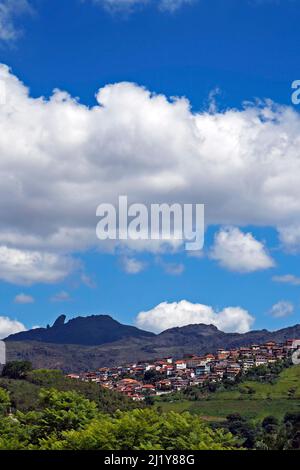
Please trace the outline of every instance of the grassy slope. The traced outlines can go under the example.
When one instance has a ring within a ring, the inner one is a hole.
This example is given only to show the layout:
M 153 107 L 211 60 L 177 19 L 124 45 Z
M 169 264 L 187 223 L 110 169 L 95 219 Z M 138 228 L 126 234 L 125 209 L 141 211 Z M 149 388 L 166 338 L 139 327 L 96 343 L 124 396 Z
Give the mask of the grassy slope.
M 274 385 L 250 381 L 242 383 L 236 390 L 226 391 L 221 391 L 210 395 L 210 399 L 205 399 L 198 401 L 189 401 L 185 400 L 171 403 L 159 401 L 158 405 L 165 410 L 172 410 L 180 412 L 187 411 L 198 414 L 208 419 L 217 418 L 225 418 L 228 414 L 237 413 L 250 418 L 259 419 L 269 415 L 273 415 L 277 417 L 281 417 L 287 412 L 300 412 L 300 366 L 294 366 L 283 371 L 277 381 Z M 289 398 L 289 390 L 293 388 L 296 390 L 293 399 Z M 249 386 L 256 392 L 250 395 L 245 392 Z
M 60 371 L 36 370 L 28 374 L 26 380 L 13 380 L 0 377 L 0 386 L 8 391 L 10 395 L 10 399 L 13 407 L 21 411 L 36 410 L 39 406 L 39 395 L 41 388 L 54 388 L 61 391 L 73 390 L 83 395 L 87 398 L 96 402 L 99 409 L 104 412 L 113 412 L 118 409 L 125 410 L 131 409 L 137 407 L 137 404 L 123 395 L 112 391 L 101 388 L 99 385 L 92 383 L 87 383 L 75 380 L 67 379 Z

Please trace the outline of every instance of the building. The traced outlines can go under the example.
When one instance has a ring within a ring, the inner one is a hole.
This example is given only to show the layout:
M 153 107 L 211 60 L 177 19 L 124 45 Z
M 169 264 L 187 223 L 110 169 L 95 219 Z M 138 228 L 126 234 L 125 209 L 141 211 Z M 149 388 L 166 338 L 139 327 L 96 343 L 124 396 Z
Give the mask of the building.
M 176 362 L 175 360 L 175 365 L 177 370 L 185 370 L 187 367 L 186 361 L 181 360 L 177 360 Z
M 206 363 L 198 365 L 195 369 L 195 375 L 198 376 L 202 376 L 206 375 L 210 373 L 210 365 L 207 363 Z
M 194 355 L 190 356 L 189 355 L 186 359 L 186 364 L 187 368 L 193 368 L 197 366 L 203 361 L 203 357 L 199 357 Z
M 218 349 L 217 354 L 217 359 L 220 360 L 224 360 L 228 358 L 230 354 L 230 351 L 227 351 L 223 349 Z

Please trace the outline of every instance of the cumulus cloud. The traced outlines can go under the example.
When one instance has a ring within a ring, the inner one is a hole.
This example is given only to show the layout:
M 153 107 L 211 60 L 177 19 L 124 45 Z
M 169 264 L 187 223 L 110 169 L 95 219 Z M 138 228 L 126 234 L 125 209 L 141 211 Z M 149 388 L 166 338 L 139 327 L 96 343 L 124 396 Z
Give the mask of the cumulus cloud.
M 141 272 L 146 268 L 145 263 L 135 258 L 125 256 L 125 257 L 122 258 L 121 263 L 123 269 L 126 273 L 131 274 L 137 274 Z
M 136 325 L 140 328 L 158 333 L 167 329 L 175 327 L 180 327 L 191 324 L 210 324 L 214 325 L 220 330 L 226 332 L 233 332 L 244 333 L 250 330 L 255 320 L 247 311 L 239 307 L 228 307 L 218 312 L 210 306 L 199 304 L 194 304 L 184 300 L 183 301 L 171 303 L 164 302 L 158 305 L 154 308 L 148 311 L 138 313 L 136 320 Z
M 275 282 L 276 282 L 293 285 L 296 286 L 300 286 L 300 277 L 290 274 L 286 274 L 286 275 L 277 276 L 273 276 L 272 280 Z
M 274 262 L 267 252 L 263 244 L 255 239 L 251 233 L 244 233 L 237 228 L 229 227 L 230 228 L 221 229 L 215 236 L 214 244 L 210 254 L 211 258 L 218 261 L 220 265 L 230 270 L 240 272 L 252 272 L 270 268 L 274 266 Z
M 156 95 L 137 85 L 130 83 L 120 83 L 104 86 L 97 94 L 97 104 L 89 109 L 64 92 L 56 90 L 50 98 L 32 98 L 26 86 L 5 66 L 0 66 L 0 78 L 6 85 L 6 104 L 0 106 L 0 179 L 0 246 L 3 254 L 10 250 L 40 254 L 39 258 L 45 261 L 45 253 L 50 253 L 50 276 L 41 269 L 41 276 L 37 275 L 36 265 L 44 267 L 49 262 L 33 263 L 32 275 L 25 262 L 26 278 L 32 281 L 60 279 L 67 270 L 64 261 L 64 255 L 93 247 L 106 248 L 95 238 L 96 208 L 100 202 L 117 203 L 119 194 L 127 194 L 130 202 L 157 203 L 191 202 L 206 203 L 206 224 L 267 226 L 279 229 L 295 226 L 300 217 L 300 158 L 300 115 L 295 109 L 267 102 L 246 106 L 243 110 L 231 109 L 224 112 L 192 112 L 188 101 L 183 98 L 170 100 L 163 95 Z M 251 270 L 271 266 L 272 262 L 261 245 L 248 235 L 237 236 L 243 246 L 250 245 L 258 257 Z M 0 266 L 0 279 L 16 280 L 16 272 L 9 261 L 7 272 Z M 139 247 L 146 250 L 153 246 L 142 241 Z M 140 242 L 134 242 L 134 249 L 138 249 Z
M 26 328 L 23 324 L 16 320 L 13 320 L 7 317 L 1 316 L 0 317 L 0 339 L 3 339 L 12 334 L 27 330 L 26 329 Z
M 73 261 L 66 257 L 62 257 L 55 254 L 42 252 L 14 249 L 4 246 L 0 246 L 0 279 L 7 282 L 23 285 L 30 285 L 36 283 L 51 283 L 60 281 L 67 276 L 75 265 Z
M 270 312 L 271 316 L 275 318 L 283 318 L 292 315 L 294 312 L 294 306 L 291 302 L 285 301 L 281 301 L 273 305 L 273 306 Z
M 16 17 L 22 14 L 27 13 L 31 11 L 31 6 L 27 0 L 0 0 L 0 40 L 7 41 L 15 40 L 19 35 L 20 31 L 15 25 L 14 21 Z
M 32 296 L 22 293 L 20 294 L 19 294 L 15 297 L 14 302 L 18 304 L 31 304 L 35 302 L 35 300 Z

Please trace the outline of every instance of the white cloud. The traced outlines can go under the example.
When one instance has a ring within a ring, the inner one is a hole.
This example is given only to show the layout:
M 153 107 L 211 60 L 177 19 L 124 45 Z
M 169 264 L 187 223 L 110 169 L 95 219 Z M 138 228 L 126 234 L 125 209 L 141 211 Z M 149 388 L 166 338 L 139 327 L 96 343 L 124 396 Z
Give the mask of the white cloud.
M 270 313 L 274 318 L 283 318 L 289 316 L 294 313 L 294 306 L 291 302 L 285 301 L 281 301 L 272 306 Z
M 92 0 L 93 3 L 97 5 L 101 6 L 112 11 L 132 11 L 134 8 L 143 6 L 148 4 L 150 0 Z
M 271 257 L 267 253 L 263 244 L 255 239 L 251 233 L 244 233 L 237 228 L 229 227 L 220 230 L 215 236 L 214 244 L 210 254 L 211 258 L 218 261 L 220 265 L 230 270 L 240 272 L 252 272 L 273 267 L 275 264 Z
M 123 257 L 121 261 L 122 267 L 125 272 L 129 274 L 137 274 L 141 272 L 146 268 L 145 263 L 134 258 L 130 258 L 126 256 L 124 257 Z
M 49 265 L 60 265 L 65 253 L 72 253 L 94 247 L 106 249 L 95 237 L 96 209 L 100 202 L 117 202 L 118 194 L 128 194 L 129 201 L 149 203 L 162 202 L 194 202 L 206 204 L 206 224 L 217 224 L 270 226 L 275 228 L 295 226 L 300 217 L 300 158 L 300 116 L 296 110 L 268 102 L 236 110 L 193 113 L 186 98 L 169 101 L 164 95 L 155 95 L 131 82 L 104 86 L 97 94 L 97 104 L 91 109 L 79 103 L 64 92 L 56 91 L 50 99 L 31 98 L 28 89 L 4 66 L 0 66 L 0 79 L 6 84 L 6 104 L 0 107 L 0 179 L 0 246 L 28 252 L 50 253 L 55 257 Z M 271 266 L 272 262 L 258 242 L 247 236 L 238 236 L 261 255 L 250 269 Z M 43 271 L 38 275 L 35 263 L 32 275 L 28 269 L 25 276 L 31 283 L 50 278 Z M 134 242 L 134 249 L 153 249 L 152 243 Z M 12 280 L 16 275 L 7 274 L 0 266 L 0 278 Z M 51 279 L 62 277 L 68 269 L 60 268 Z
M 14 302 L 18 304 L 31 304 L 35 302 L 35 300 L 32 296 L 22 293 L 20 294 L 19 294 L 15 297 Z
M 274 276 L 273 276 L 272 280 L 275 282 L 283 283 L 292 285 L 296 286 L 300 286 L 300 277 L 290 274 L 286 274 L 288 275 Z
M 27 0 L 0 0 L 0 40 L 7 41 L 15 40 L 19 36 L 20 32 L 18 28 L 16 28 L 14 21 L 16 17 L 24 13 L 27 13 L 31 11 L 31 7 Z
M 173 12 L 177 10 L 186 4 L 190 4 L 198 0 L 160 0 L 159 4 L 159 8 L 162 10 Z
M 244 333 L 250 330 L 255 320 L 247 311 L 239 307 L 228 307 L 219 312 L 215 311 L 212 307 L 200 304 L 194 304 L 184 300 L 183 301 L 171 303 L 164 302 L 158 305 L 153 309 L 146 312 L 140 312 L 136 318 L 136 325 L 140 328 L 156 332 L 160 332 L 170 328 L 183 326 L 191 324 L 198 324 L 202 323 L 215 325 L 220 330 L 226 332 L 235 332 Z
M 14 249 L 4 246 L 0 246 L 0 279 L 7 282 L 23 285 L 30 285 L 36 283 L 52 283 L 60 281 L 68 275 L 76 264 L 71 259 L 54 254 L 42 252 Z
M 278 229 L 279 231 L 279 235 L 280 239 L 283 244 L 289 251 L 297 253 L 299 251 L 300 245 L 300 225 L 297 223 L 292 223 L 294 224 L 284 226 L 280 226 Z
M 62 291 L 54 295 L 51 299 L 52 302 L 67 302 L 72 300 L 68 292 L 64 291 Z
M 26 328 L 23 324 L 16 320 L 11 320 L 10 318 L 6 317 L 0 316 L 0 339 L 3 339 L 12 334 L 27 330 L 26 329 Z
M 137 8 L 152 5 L 154 4 L 156 6 L 161 10 L 166 11 L 173 12 L 177 10 L 183 6 L 183 5 L 192 3 L 196 0 L 91 0 L 94 4 L 102 6 L 107 9 L 111 11 L 123 11 L 130 12 Z

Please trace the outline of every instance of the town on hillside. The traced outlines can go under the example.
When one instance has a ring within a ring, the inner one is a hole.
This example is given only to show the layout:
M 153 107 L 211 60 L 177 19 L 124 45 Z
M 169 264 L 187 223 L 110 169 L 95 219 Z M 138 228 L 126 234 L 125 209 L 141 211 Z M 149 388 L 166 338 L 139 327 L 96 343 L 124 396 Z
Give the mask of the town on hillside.
M 181 359 L 174 359 L 170 357 L 156 360 L 152 362 L 139 362 L 116 367 L 104 367 L 96 371 L 80 374 L 73 373 L 66 376 L 72 379 L 97 383 L 102 387 L 120 392 L 135 401 L 143 401 L 147 397 L 159 396 L 185 390 L 189 387 L 197 386 L 201 387 L 208 383 L 216 383 L 226 380 L 233 381 L 253 367 L 265 366 L 290 358 L 295 351 L 300 350 L 300 339 L 290 339 L 281 344 L 271 341 L 260 345 L 254 344 L 248 347 L 242 347 L 230 350 L 218 349 L 217 354 L 207 354 L 203 356 L 189 355 Z

